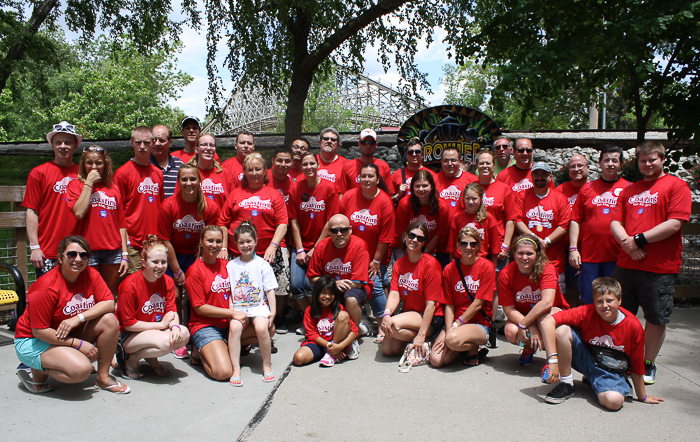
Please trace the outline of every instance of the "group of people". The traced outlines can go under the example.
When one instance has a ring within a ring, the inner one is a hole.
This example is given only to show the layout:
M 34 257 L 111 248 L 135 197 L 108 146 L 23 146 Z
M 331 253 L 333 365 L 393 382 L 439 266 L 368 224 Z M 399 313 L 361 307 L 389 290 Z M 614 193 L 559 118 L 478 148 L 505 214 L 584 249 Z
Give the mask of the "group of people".
M 365 129 L 359 135 L 360 157 L 350 161 L 339 155 L 340 133 L 329 127 L 319 134 L 319 155 L 311 153 L 307 139 L 274 149 L 270 169 L 255 148 L 253 133 L 238 133 L 235 157 L 220 163 L 215 136 L 201 133 L 199 119 L 187 116 L 180 127 L 186 148 L 170 153 L 174 133 L 167 126 L 137 127 L 130 138 L 135 157 L 115 171 L 108 153 L 101 146 L 85 146 L 77 166 L 71 159 L 82 139 L 68 122 L 57 124 L 47 136 L 56 158 L 30 172 L 24 203 L 32 261 L 40 278 L 30 287 L 28 307 L 17 326 L 16 354 L 33 372 L 19 375 L 30 392 L 48 392 L 47 376 L 66 382 L 81 382 L 90 375 L 92 364 L 97 359 L 97 386 L 119 394 L 130 389 L 107 374 L 113 354 L 124 378 L 140 379 L 146 367 L 159 376 L 169 375 L 156 359 L 169 352 L 203 366 L 209 377 L 242 387 L 240 358 L 253 342 L 259 344 L 265 382 L 275 381 L 271 360 L 274 333 L 287 333 L 290 310 L 304 312 L 300 332 L 307 337 L 294 356 L 295 366 L 316 362 L 327 367 L 360 355 L 359 337 L 371 333 L 362 312 L 368 303 L 378 326 L 377 341 L 387 357 L 413 352 L 440 368 L 461 355 L 465 365 L 479 365 L 496 342 L 496 323 L 505 315 L 505 335 L 510 343 L 523 346 L 519 364 L 530 365 L 537 350 L 546 351 L 546 381 L 562 381 L 546 398 L 555 404 L 573 395 L 572 367 L 585 373 L 604 406 L 618 410 L 626 392 L 620 383 L 597 382 L 598 371 L 582 369 L 580 348 L 597 347 L 615 349 L 627 356 L 638 398 L 650 403 L 661 399 L 647 396 L 643 385 L 655 382 L 655 362 L 672 308 L 673 276 L 680 268 L 680 225 L 690 217 L 690 191 L 684 182 L 663 172 L 664 146 L 647 140 L 636 149 L 643 180 L 633 185 L 618 176 L 624 153 L 618 146 L 604 146 L 600 154 L 601 178 L 589 182 L 586 158 L 577 154 L 569 160 L 570 181 L 555 188 L 549 164 L 533 162 L 532 140 L 500 137 L 475 156 L 475 175 L 462 168 L 462 154 L 456 147 L 443 150 L 437 174 L 424 166 L 421 140 L 411 139 L 404 148 L 405 167 L 394 172 L 374 154 L 379 141 L 375 130 Z M 582 307 L 571 309 L 564 298 L 566 275 L 576 272 Z M 635 315 L 641 305 L 647 321 L 643 331 Z

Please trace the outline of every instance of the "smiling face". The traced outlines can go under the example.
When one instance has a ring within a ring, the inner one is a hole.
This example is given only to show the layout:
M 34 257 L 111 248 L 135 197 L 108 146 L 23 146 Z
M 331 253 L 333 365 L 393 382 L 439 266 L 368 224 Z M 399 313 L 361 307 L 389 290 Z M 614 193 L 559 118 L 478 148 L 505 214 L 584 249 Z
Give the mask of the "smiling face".
M 638 159 L 638 164 L 640 172 L 645 180 L 648 181 L 658 178 L 663 172 L 663 160 L 656 151 L 651 153 L 640 153 Z
M 183 137 L 186 143 L 190 144 L 194 144 L 201 131 L 199 125 L 196 121 L 192 120 L 188 120 L 184 125 L 181 130 L 181 134 Z
M 411 184 L 412 191 L 416 196 L 419 200 L 421 204 L 428 204 L 429 199 L 432 188 L 430 184 L 427 180 L 413 180 Z
M 254 141 L 253 136 L 245 134 L 239 134 L 235 145 L 238 159 L 242 161 L 255 150 Z
M 291 147 L 293 154 L 293 161 L 300 161 L 302 155 L 309 151 L 309 146 L 307 142 L 301 139 L 297 139 L 292 143 Z
M 459 152 L 453 149 L 449 149 L 444 151 L 440 161 L 443 174 L 448 178 L 452 178 L 457 176 L 461 170 L 460 163 L 460 157 Z
M 406 149 L 406 159 L 407 165 L 412 167 L 414 169 L 418 169 L 422 166 L 423 162 L 423 152 L 421 144 L 416 144 Z
M 535 188 L 542 189 L 546 188 L 551 180 L 551 174 L 543 170 L 537 170 L 533 171 L 531 175 L 533 184 Z
M 265 168 L 261 161 L 256 159 L 253 159 L 245 170 L 245 176 L 249 186 L 254 189 L 261 188 L 264 183 Z
M 306 155 L 301 162 L 301 169 L 306 177 L 316 177 L 319 165 L 315 155 Z
M 463 201 L 466 212 L 470 214 L 475 214 L 478 212 L 481 205 L 481 199 L 479 195 L 476 191 L 470 189 L 465 191 L 463 197 Z
M 328 157 L 335 155 L 336 152 L 339 146 L 339 139 L 334 133 L 329 131 L 322 134 L 319 143 L 322 152 L 328 155 Z
M 480 154 L 477 159 L 477 166 L 478 172 L 480 177 L 484 176 L 488 177 L 493 175 L 494 169 L 493 157 L 488 154 Z
M 620 153 L 616 152 L 607 152 L 602 155 L 599 165 L 603 179 L 607 181 L 613 181 L 617 179 L 619 171 L 621 167 L 621 162 Z
M 195 171 L 191 169 L 182 169 L 179 174 L 178 180 L 178 184 L 181 190 L 182 195 L 185 200 L 190 200 L 196 196 L 198 189 L 200 185 L 200 181 Z
M 292 155 L 286 152 L 281 152 L 276 154 L 273 160 L 273 171 L 280 176 L 286 176 L 291 169 L 293 160 Z
M 152 154 L 157 158 L 162 158 L 167 156 L 170 150 L 172 143 L 172 139 L 168 139 L 168 130 L 163 126 L 155 126 L 153 129 L 153 139 L 154 141 L 152 149 Z
M 240 233 L 236 239 L 236 244 L 238 249 L 242 256 L 249 256 L 255 253 L 255 249 L 257 242 L 254 238 L 250 233 Z
M 514 255 L 516 264 L 521 274 L 528 275 L 532 272 L 537 256 L 536 246 L 528 241 L 524 241 L 517 244 Z
M 220 231 L 216 230 L 206 230 L 202 235 L 200 240 L 200 244 L 202 251 L 202 256 L 208 259 L 215 259 L 218 254 L 221 250 L 223 243 L 223 235 Z
M 88 259 L 86 250 L 77 243 L 69 243 L 65 250 L 58 258 L 62 275 L 69 281 L 75 281 L 79 275 L 87 266 Z
M 406 247 L 406 252 L 421 252 L 426 240 L 425 233 L 419 228 L 415 228 L 407 232 L 404 240 Z
M 207 134 L 200 137 L 196 147 L 195 146 L 195 151 L 201 160 L 208 162 L 212 162 L 216 153 L 216 141 L 214 137 Z
M 569 160 L 568 165 L 569 177 L 573 182 L 582 184 L 586 182 L 588 178 L 589 169 L 588 168 L 588 162 L 584 156 L 580 155 L 575 155 Z
M 324 308 L 328 308 L 333 303 L 335 299 L 335 295 L 334 294 L 330 289 L 326 288 L 324 288 L 318 296 L 318 300 L 320 305 Z
M 596 311 L 601 318 L 608 323 L 611 324 L 617 319 L 620 302 L 613 294 L 609 293 L 600 294 L 595 292 L 593 295 L 593 301 Z
M 472 261 L 478 258 L 480 248 L 479 245 L 479 239 L 475 238 L 470 235 L 463 234 L 459 236 L 457 246 L 459 250 L 462 255 L 462 259 L 468 261 Z
M 85 171 L 89 174 L 91 170 L 97 170 L 101 177 L 104 176 L 104 172 L 105 162 L 103 156 L 99 153 L 95 152 L 91 152 L 86 154 L 84 158 Z
M 519 168 L 524 170 L 528 169 L 532 166 L 533 150 L 532 144 L 531 140 L 527 139 L 518 139 L 514 154 L 516 160 L 516 164 Z
M 55 133 L 51 139 L 51 146 L 55 155 L 55 162 L 62 164 L 70 162 L 71 164 L 73 160 L 73 155 L 78 146 L 76 136 L 64 133 Z
M 360 180 L 361 188 L 365 190 L 372 191 L 376 191 L 378 184 L 378 176 L 376 173 L 374 168 L 370 167 L 366 167 L 361 169 L 360 176 Z
M 142 259 L 143 270 L 147 275 L 152 277 L 149 279 L 157 279 L 163 276 L 167 268 L 167 252 L 160 250 L 153 250 L 148 253 L 146 260 Z

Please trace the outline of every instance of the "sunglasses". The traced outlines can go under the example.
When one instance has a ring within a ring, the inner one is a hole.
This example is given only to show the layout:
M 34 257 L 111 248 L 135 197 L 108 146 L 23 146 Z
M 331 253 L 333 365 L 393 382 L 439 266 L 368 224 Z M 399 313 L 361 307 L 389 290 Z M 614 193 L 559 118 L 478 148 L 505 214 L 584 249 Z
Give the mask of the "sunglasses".
M 494 145 L 494 148 L 497 149 L 506 149 L 510 146 L 507 144 L 502 144 L 500 145 Z
M 105 150 L 103 147 L 95 145 L 91 146 L 89 146 L 84 148 L 83 151 L 83 153 L 92 152 L 104 152 Z
M 86 260 L 90 257 L 89 256 L 88 252 L 85 251 L 81 252 L 73 251 L 69 251 L 64 253 L 67 258 L 71 260 L 75 260 L 79 255 L 82 260 Z
M 71 124 L 65 123 L 58 123 L 60 124 L 55 124 L 52 129 L 56 132 L 69 132 L 74 133 L 75 131 L 75 126 Z
M 336 142 L 338 139 L 339 138 L 331 137 L 321 137 L 321 140 L 326 141 Z
M 369 146 L 373 145 L 376 145 L 377 143 L 377 141 L 373 140 L 365 141 L 363 140 L 358 143 L 361 145 Z
M 410 232 L 406 235 L 409 240 L 416 240 L 421 243 L 425 242 L 426 241 L 426 237 L 422 235 L 418 235 L 414 233 Z
M 476 248 L 478 244 L 478 242 L 474 241 L 460 241 L 459 244 L 462 247 L 466 247 L 468 246 L 472 248 Z
M 332 228 L 329 229 L 332 234 L 336 234 L 340 233 L 344 234 L 350 229 L 349 225 L 348 227 L 344 227 Z
M 529 149 L 520 148 L 516 149 L 518 153 L 527 153 L 529 154 L 533 152 L 533 149 Z
M 405 154 L 413 156 L 414 155 L 419 155 L 423 153 L 422 150 L 409 150 L 405 152 L 407 153 Z

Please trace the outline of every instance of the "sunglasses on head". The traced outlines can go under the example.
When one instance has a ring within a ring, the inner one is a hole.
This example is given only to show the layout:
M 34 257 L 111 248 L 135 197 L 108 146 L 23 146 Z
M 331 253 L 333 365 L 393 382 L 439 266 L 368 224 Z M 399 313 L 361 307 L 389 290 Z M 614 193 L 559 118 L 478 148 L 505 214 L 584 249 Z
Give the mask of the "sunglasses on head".
M 460 241 L 459 244 L 462 247 L 466 247 L 468 246 L 472 248 L 476 248 L 478 244 L 478 242 L 474 241 Z
M 52 129 L 56 132 L 75 132 L 75 126 L 71 124 L 65 123 L 58 123 L 60 124 L 55 124 Z
M 414 239 L 421 243 L 425 242 L 426 238 L 426 237 L 422 235 L 418 235 L 412 232 L 408 232 L 407 235 L 406 235 L 409 240 L 414 240 Z
M 345 233 L 351 228 L 349 227 L 338 227 L 336 228 L 331 228 L 329 229 L 332 234 Z
M 533 149 L 517 148 L 519 149 L 516 149 L 518 153 L 527 153 L 529 154 L 533 152 Z
M 419 155 L 423 153 L 422 150 L 409 150 L 405 152 L 407 153 L 405 154 L 413 156 L 414 155 Z
M 83 252 L 71 251 L 67 251 L 69 252 L 64 252 L 65 256 L 69 259 L 71 260 L 75 260 L 79 255 L 82 260 L 87 260 L 89 256 L 88 252 L 84 251 Z
M 326 136 L 320 138 L 324 141 L 328 141 L 335 142 L 339 139 L 338 138 L 332 137 L 324 137 Z
M 92 152 L 104 152 L 105 150 L 103 147 L 95 145 L 91 146 L 88 146 L 83 149 L 83 153 Z

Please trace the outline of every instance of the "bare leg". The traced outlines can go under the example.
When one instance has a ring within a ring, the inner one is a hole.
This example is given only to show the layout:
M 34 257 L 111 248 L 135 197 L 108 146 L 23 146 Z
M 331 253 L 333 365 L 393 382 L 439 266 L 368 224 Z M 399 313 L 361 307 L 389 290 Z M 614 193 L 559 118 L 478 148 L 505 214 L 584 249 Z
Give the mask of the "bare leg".
M 614 391 L 606 391 L 598 394 L 599 403 L 604 407 L 608 409 L 613 411 L 617 411 L 622 408 L 625 399 L 623 395 L 618 392 Z
M 230 377 L 240 377 L 241 374 L 240 365 L 241 338 L 244 328 L 241 322 L 237 320 L 230 320 L 229 331 L 228 346 L 230 362 L 232 367 L 232 373 Z
M 88 321 L 80 338 L 95 344 L 98 350 L 97 384 L 102 387 L 113 385 L 114 381 L 109 375 L 109 369 L 117 346 L 119 329 L 117 317 L 112 313 L 107 313 L 100 317 Z
M 339 343 L 346 339 L 351 330 L 350 319 L 349 314 L 345 311 L 341 311 L 338 315 L 335 322 L 333 334 L 333 342 Z
M 357 299 L 353 297 L 345 297 L 345 306 L 346 310 L 349 314 L 353 322 L 359 327 L 362 315 L 362 309 Z
M 32 370 L 33 382 L 45 383 L 49 376 L 63 383 L 77 383 L 85 381 L 90 376 L 93 367 L 89 359 L 82 353 L 76 349 L 64 346 L 52 346 L 41 355 L 41 361 L 44 371 Z
M 199 351 L 202 363 L 206 373 L 212 378 L 218 381 L 227 381 L 231 377 L 233 372 L 229 353 L 229 349 L 223 340 L 217 339 L 206 344 Z
M 313 360 L 313 353 L 308 347 L 304 346 L 299 348 L 295 354 L 294 353 L 293 362 L 295 366 L 302 366 L 311 363 Z
M 119 280 L 119 264 L 103 264 L 96 266 L 96 268 L 106 283 L 112 293 L 115 300 L 117 299 L 117 292 Z
M 653 363 L 655 360 L 665 339 L 666 329 L 666 325 L 655 325 L 647 321 L 645 325 L 645 358 Z
M 271 361 L 271 338 L 268 329 L 268 323 L 269 321 L 267 317 L 256 317 L 252 319 L 252 324 L 254 327 L 258 342 L 262 359 L 263 373 L 268 373 L 272 372 Z
M 572 332 L 569 326 L 563 325 L 556 328 L 556 349 L 560 376 L 567 376 L 571 375 L 572 355 Z
M 435 350 L 435 346 L 431 352 L 430 359 L 430 363 L 433 367 L 438 368 L 448 364 L 452 362 L 456 356 L 457 353 L 447 347 L 447 345 L 443 345 L 442 349 L 439 352 Z M 436 343 L 445 340 L 445 330 L 442 330 L 436 339 Z

